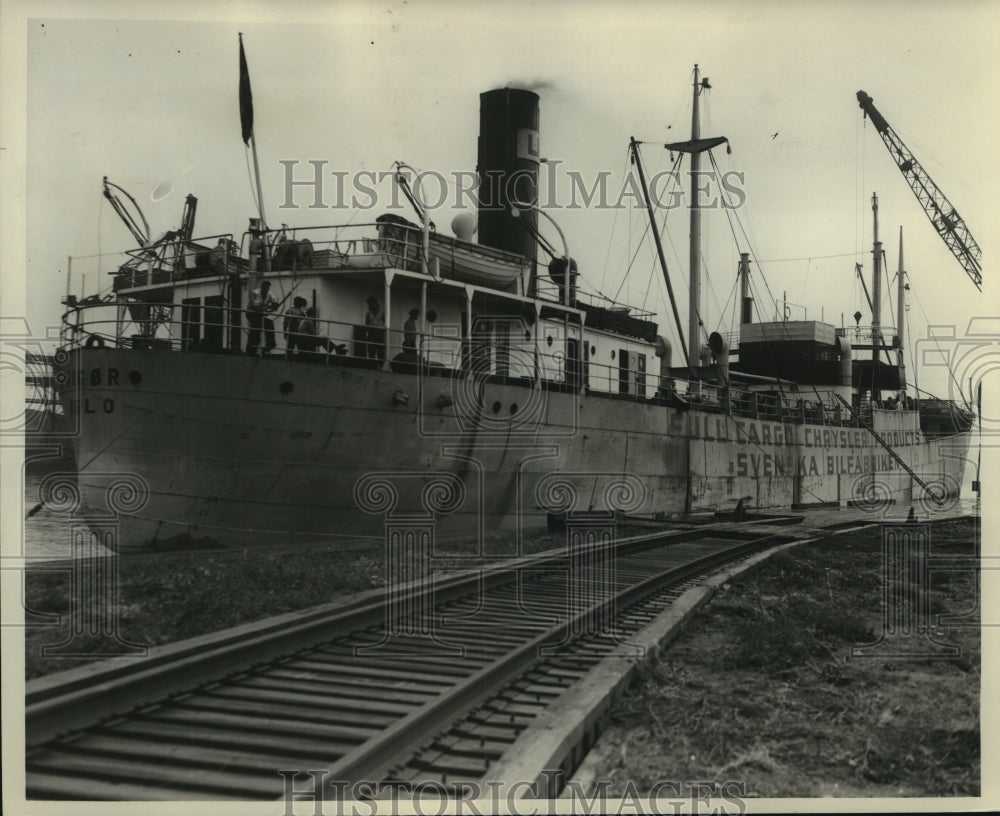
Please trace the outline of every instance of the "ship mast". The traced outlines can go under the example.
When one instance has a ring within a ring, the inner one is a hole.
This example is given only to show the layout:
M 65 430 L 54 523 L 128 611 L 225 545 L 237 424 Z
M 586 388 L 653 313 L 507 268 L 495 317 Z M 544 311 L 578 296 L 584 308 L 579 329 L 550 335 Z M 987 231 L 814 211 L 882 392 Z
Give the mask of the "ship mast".
M 686 142 L 671 143 L 664 146 L 670 151 L 691 153 L 690 251 L 689 260 L 689 312 L 688 335 L 688 363 L 693 371 L 700 363 L 700 351 L 702 347 L 700 336 L 700 287 L 700 247 L 701 219 L 698 199 L 700 164 L 700 153 L 727 142 L 727 137 L 714 137 L 702 139 L 700 135 L 699 98 L 701 91 L 711 88 L 708 78 L 699 79 L 699 71 L 697 63 L 694 67 L 692 123 L 691 139 Z
M 740 259 L 739 272 L 740 284 L 741 324 L 747 324 L 752 323 L 752 314 L 753 300 L 750 295 L 749 284 L 749 252 L 740 252 Z
M 691 156 L 691 189 L 689 276 L 689 301 L 688 350 L 690 357 L 689 363 L 692 368 L 700 364 L 699 351 L 701 347 L 699 327 L 700 321 L 700 299 L 701 287 L 699 263 L 700 258 L 701 216 L 698 198 L 698 183 L 700 167 L 700 152 L 694 151 Z M 696 63 L 694 69 L 691 141 L 696 142 L 700 137 L 699 104 L 699 69 Z
M 872 204 L 874 222 L 873 231 L 873 269 L 872 292 L 872 341 L 873 345 L 872 358 L 877 367 L 880 352 L 881 340 L 880 314 L 881 310 L 881 262 L 882 246 L 878 236 L 878 203 L 877 194 L 873 193 Z
M 905 396 L 906 383 L 905 376 L 904 349 L 905 291 L 905 279 L 903 245 L 903 230 L 900 226 L 898 267 L 897 278 L 897 327 L 898 347 L 897 351 L 899 372 L 900 390 L 899 394 L 901 402 Z

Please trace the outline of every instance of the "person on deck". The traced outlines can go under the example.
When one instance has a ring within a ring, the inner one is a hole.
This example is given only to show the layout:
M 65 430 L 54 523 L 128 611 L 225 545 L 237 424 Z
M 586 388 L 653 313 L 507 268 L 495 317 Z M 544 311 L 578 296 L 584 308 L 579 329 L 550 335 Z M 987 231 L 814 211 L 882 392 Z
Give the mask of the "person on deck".
M 247 312 L 247 317 L 250 327 L 248 342 L 246 352 L 249 356 L 258 354 L 261 333 L 262 329 L 265 336 L 265 346 L 262 353 L 266 357 L 276 346 L 273 320 L 267 316 L 275 311 L 279 304 L 270 294 L 271 283 L 265 279 L 251 294 Z
M 368 342 L 365 356 L 372 359 L 384 359 L 386 342 L 385 321 L 385 314 L 376 296 L 370 296 L 366 301 L 368 308 L 365 317 L 366 338 Z
M 299 324 L 298 331 L 297 345 L 299 352 L 296 359 L 315 362 L 324 360 L 323 355 L 318 353 L 316 349 L 322 349 L 330 353 L 341 355 L 347 354 L 348 348 L 345 344 L 337 344 L 325 336 L 319 334 L 316 307 L 309 307 Z
M 404 353 L 416 354 L 417 348 L 417 326 L 416 321 L 420 314 L 420 310 L 415 308 L 410 310 L 408 319 L 404 323 L 402 348 Z
M 315 307 L 309 307 L 304 311 L 304 316 L 299 323 L 298 329 L 297 346 L 299 350 L 298 358 L 310 361 L 316 361 L 322 358 L 316 350 L 320 348 L 326 351 L 330 351 L 332 345 L 330 339 L 319 335 L 316 318 L 317 313 Z
M 285 315 L 283 323 L 283 331 L 286 347 L 286 357 L 292 360 L 296 355 L 297 349 L 301 348 L 300 343 L 300 323 L 306 315 L 306 308 L 307 300 L 300 296 L 296 296 L 293 301 L 293 305 Z

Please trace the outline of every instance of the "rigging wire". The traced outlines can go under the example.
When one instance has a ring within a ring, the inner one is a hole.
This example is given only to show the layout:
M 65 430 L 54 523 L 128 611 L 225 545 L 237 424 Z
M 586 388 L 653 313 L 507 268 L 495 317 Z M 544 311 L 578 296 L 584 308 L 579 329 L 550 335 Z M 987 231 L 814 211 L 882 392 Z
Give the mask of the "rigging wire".
M 768 282 L 764 273 L 762 263 L 758 257 L 758 253 L 754 248 L 754 242 L 752 242 L 741 220 L 733 214 L 738 225 L 743 235 L 751 255 L 760 273 L 760 277 L 768 293 L 769 298 L 777 309 L 777 301 L 770 289 Z M 727 214 L 732 210 L 736 210 L 731 205 L 723 187 L 723 196 L 726 206 Z M 713 155 L 709 150 L 709 155 L 715 168 L 718 169 Z M 735 238 L 735 230 L 732 230 L 732 224 L 730 221 L 730 226 Z M 737 247 L 740 241 L 736 240 Z
M 722 191 L 727 218 L 734 241 L 734 244 L 739 248 L 740 243 L 733 225 L 733 218 L 739 224 L 750 253 L 760 272 L 760 277 L 768 291 L 772 303 L 777 307 L 777 301 L 771 293 L 764 274 L 761 260 L 757 258 L 748 235 L 743 227 L 742 223 L 735 214 L 735 209 L 729 200 L 723 186 Z M 712 162 L 714 170 L 719 173 L 719 169 L 711 150 L 709 156 Z M 757 308 L 758 299 L 755 297 L 755 308 Z
M 863 305 L 861 280 L 857 270 L 857 265 L 855 267 L 851 277 L 852 281 L 852 293 L 850 302 L 856 304 L 856 311 L 861 311 L 860 306 Z
M 933 342 L 942 359 L 947 359 L 947 356 L 938 342 L 937 336 L 930 331 L 931 323 L 915 290 L 911 288 L 911 293 L 913 298 L 917 303 L 924 318 L 925 324 L 928 330 L 928 336 Z M 965 395 L 962 385 L 955 377 L 950 364 L 945 366 L 952 381 L 956 385 L 959 394 L 967 406 L 971 403 Z
M 856 254 L 860 254 L 864 239 L 864 232 L 866 219 L 863 210 L 862 200 L 865 195 L 865 170 L 867 117 L 862 117 L 856 128 L 855 173 L 855 238 Z
M 906 345 L 905 350 L 909 358 L 911 368 L 916 379 L 916 358 L 914 352 L 914 343 L 911 342 L 913 338 L 909 313 L 909 309 L 904 309 L 904 321 L 906 325 L 906 337 L 911 340 Z
M 702 268 L 705 273 L 701 278 L 707 282 L 707 287 L 715 307 L 716 311 L 720 316 L 720 321 L 724 310 L 720 306 L 718 297 L 711 275 L 708 274 L 709 264 L 708 258 L 702 253 L 701 255 L 703 263 Z M 699 325 L 702 329 L 702 333 L 706 342 L 709 334 L 701 315 L 699 313 Z
M 760 263 L 770 263 L 793 262 L 818 260 L 847 257 L 855 257 L 863 253 L 855 252 L 849 252 L 845 253 L 838 253 L 818 256 L 814 255 L 806 257 L 783 258 L 767 259 L 760 259 Z
M 102 238 L 101 234 L 102 226 L 102 219 L 106 198 L 102 195 L 101 197 L 98 214 L 97 246 L 98 250 L 97 256 L 99 259 L 102 255 Z M 98 263 L 98 269 L 100 269 L 100 263 Z M 85 291 L 81 295 L 86 296 Z
M 654 280 L 656 276 L 653 274 L 655 270 L 655 258 L 647 279 L 647 285 L 644 293 L 642 303 L 645 310 L 649 301 L 649 294 Z
M 604 288 L 608 273 L 612 243 L 612 239 L 609 237 L 607 252 L 605 257 L 600 288 Z M 616 229 L 620 209 L 616 206 L 611 227 L 610 235 L 613 237 Z M 628 151 L 626 148 L 624 159 L 624 165 L 622 175 L 624 180 L 628 173 Z
M 811 257 L 805 264 L 805 271 L 803 275 L 803 279 L 800 285 L 800 288 L 795 296 L 799 298 L 798 292 L 802 292 L 802 299 L 805 300 L 805 293 L 810 292 L 809 283 L 809 276 L 812 259 Z
M 641 235 L 624 274 L 613 299 L 616 301 L 622 289 L 627 281 L 639 253 L 642 248 L 642 242 L 651 227 L 649 226 L 648 219 Z
M 671 245 L 671 249 L 677 264 L 677 268 L 681 266 L 670 234 L 667 230 L 667 223 L 671 208 L 667 207 L 663 219 L 662 226 L 659 231 L 662 246 L 663 237 L 666 236 Z M 681 162 L 681 156 L 680 153 L 671 166 L 669 177 L 672 185 L 668 188 L 667 192 L 671 193 L 680 182 L 680 178 L 678 172 Z M 664 290 L 658 288 L 661 306 L 663 307 L 663 312 L 666 313 L 667 305 L 664 295 Z M 681 332 L 681 326 L 676 327 L 677 332 Z M 664 275 L 668 274 L 667 270 L 662 270 Z
M 616 299 L 621 292 L 639 252 L 643 245 L 643 240 L 652 228 L 649 217 L 643 219 L 644 224 L 642 234 L 639 239 L 639 243 L 623 278 L 616 293 Z M 657 260 L 653 259 L 650 268 L 650 273 L 647 277 L 647 297 Z M 675 163 L 671 176 L 672 181 L 676 181 L 675 171 L 678 162 Z M 669 236 L 666 232 L 666 217 L 665 215 L 663 228 L 660 232 L 661 236 L 665 233 Z M 657 165 L 654 175 L 658 173 L 660 165 Z M 667 213 L 669 216 L 669 208 Z
M 733 306 L 732 316 L 729 323 L 729 330 L 731 334 L 734 330 L 736 310 L 736 293 L 739 281 L 739 268 L 737 264 L 737 273 L 734 279 L 733 285 L 723 307 L 720 311 L 720 326 L 724 326 L 726 310 L 732 300 Z
M 625 282 L 624 279 L 620 284 L 615 296 L 608 295 L 604 290 L 603 284 L 605 279 L 602 276 L 602 285 L 599 287 L 591 283 L 581 276 L 581 284 L 585 285 L 595 293 L 599 297 L 612 304 L 626 305 L 628 304 L 620 304 L 618 297 Z M 632 234 L 632 229 L 626 230 L 626 235 L 628 243 L 626 250 L 626 254 L 631 254 L 631 258 L 626 266 L 625 278 L 627 278 L 629 273 L 634 265 L 643 246 L 642 240 L 649 228 L 647 221 L 643 233 L 633 253 L 631 250 Z M 610 256 L 610 241 L 609 246 L 608 256 Z
M 895 315 L 896 313 L 893 302 L 893 292 L 894 288 L 893 283 L 898 277 L 898 272 L 895 272 L 887 282 L 886 298 L 888 302 L 889 311 L 890 315 Z M 887 269 L 888 260 L 884 249 L 882 253 L 883 259 L 883 270 Z M 895 327 L 898 335 L 898 327 Z M 896 320 L 893 316 L 893 322 Z
M 682 89 L 677 91 L 678 101 L 673 118 L 667 129 L 671 129 L 673 123 L 677 122 L 683 108 L 686 109 L 686 104 L 690 99 L 690 93 L 687 88 Z
M 667 230 L 667 220 L 671 208 L 667 206 L 662 226 L 658 231 L 661 243 L 664 235 L 670 244 L 673 255 L 673 259 L 679 267 L 681 265 L 671 235 Z M 679 184 L 679 176 L 677 171 L 682 159 L 681 153 L 673 162 L 669 175 L 671 186 L 668 190 L 668 192 L 672 190 L 674 185 Z M 657 264 L 656 258 L 651 261 L 649 280 L 647 286 L 645 308 L 648 301 L 648 294 L 654 270 Z M 651 229 L 651 220 L 648 216 L 644 219 L 645 225 L 642 237 L 645 237 L 646 231 Z M 667 310 L 667 305 L 664 299 L 662 290 L 659 290 L 660 298 L 660 303 L 665 314 Z M 662 157 L 659 164 L 658 163 L 651 178 L 659 174 L 662 163 Z M 637 144 L 642 144 L 645 142 L 637 140 Z M 676 331 L 680 332 L 682 329 L 678 326 Z M 654 216 L 652 220 L 655 221 L 655 209 Z M 666 270 L 663 274 L 669 274 Z M 687 284 L 686 279 L 683 283 Z
M 661 240 L 665 237 L 669 245 L 673 263 L 677 269 L 683 269 L 684 265 L 678 252 L 671 233 L 667 231 L 667 218 L 671 209 L 668 206 L 660 234 Z M 674 186 L 681 184 L 679 170 L 684 155 L 679 153 L 671 168 L 670 177 Z M 679 285 L 678 290 L 690 294 L 690 282 L 687 276 L 679 275 L 683 291 Z M 683 326 L 676 326 L 681 347 L 684 348 L 683 331 Z M 664 293 L 661 289 L 661 303 L 666 313 L 666 303 L 663 297 Z

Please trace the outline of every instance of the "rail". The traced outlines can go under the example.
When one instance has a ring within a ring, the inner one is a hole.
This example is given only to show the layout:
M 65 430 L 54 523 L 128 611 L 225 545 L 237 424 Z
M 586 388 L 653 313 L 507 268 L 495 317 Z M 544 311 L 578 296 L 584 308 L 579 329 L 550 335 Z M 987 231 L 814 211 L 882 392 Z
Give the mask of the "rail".
M 491 382 L 585 393 L 592 396 L 669 405 L 762 420 L 837 425 L 857 424 L 829 391 L 754 390 L 686 380 L 589 360 L 567 359 L 565 351 L 553 351 L 531 338 L 502 355 L 494 345 L 477 341 L 475 336 L 463 338 L 312 317 L 308 322 L 296 316 L 224 307 L 133 301 L 78 302 L 64 315 L 60 338 L 64 350 L 93 346 L 175 353 L 257 354 L 267 350 L 266 357 L 316 365 L 390 369 L 395 372 L 445 377 L 474 376 Z M 876 405 L 864 402 L 856 407 L 861 418 L 867 419 Z M 289 318 L 300 320 L 298 330 Z
M 42 412 L 61 413 L 61 408 L 58 399 L 53 372 L 53 356 L 49 354 L 41 354 L 33 352 L 25 352 L 25 367 L 24 381 L 25 387 L 25 407 L 31 409 Z M 35 430 L 29 426 L 24 430 Z
M 409 230 L 394 230 L 391 235 L 384 234 L 383 225 L 372 222 L 360 224 L 277 229 L 258 233 L 244 233 L 239 244 L 230 233 L 185 240 L 179 237 L 164 239 L 150 247 L 130 250 L 122 253 L 126 258 L 112 273 L 114 292 L 141 287 L 180 283 L 197 278 L 245 275 L 250 269 L 249 255 L 255 256 L 257 270 L 261 272 L 276 271 L 304 272 L 308 270 L 346 267 L 359 269 L 389 267 L 420 271 L 420 237 Z
M 615 645 L 616 619 L 651 594 L 768 545 L 772 537 L 700 530 L 581 545 L 427 583 L 406 584 L 407 604 L 389 606 L 379 592 L 347 608 L 309 610 L 153 650 L 147 659 L 110 661 L 30 681 L 26 690 L 27 787 L 35 798 L 281 798 L 280 768 L 324 768 L 337 780 L 376 780 L 419 748 L 426 737 L 455 722 L 548 659 L 547 652 L 582 642 L 586 660 L 579 677 Z M 599 593 L 591 585 L 594 566 L 610 569 Z M 390 609 L 405 609 L 420 619 L 392 620 Z M 557 667 L 552 676 L 567 686 L 565 668 Z M 447 657 L 438 653 L 449 646 L 461 653 Z M 483 747 L 493 728 L 482 729 Z
M 217 234 L 190 239 L 169 233 L 163 238 L 148 247 L 129 250 L 121 253 L 126 259 L 111 273 L 113 277 L 112 290 L 116 292 L 123 289 L 172 283 L 198 277 L 241 273 L 245 273 L 249 263 L 240 256 L 240 249 L 232 233 Z
M 123 251 L 124 260 L 112 271 L 114 292 L 141 287 L 180 283 L 199 278 L 246 274 L 250 267 L 249 255 L 255 257 L 258 272 L 289 271 L 296 273 L 312 270 L 393 268 L 414 272 L 424 272 L 421 228 L 392 216 L 382 216 L 380 220 L 365 223 L 282 228 L 244 234 L 238 244 L 230 233 L 187 239 L 168 236 L 150 247 Z M 469 280 L 469 270 L 462 274 L 463 265 L 485 264 L 479 268 L 495 272 L 483 274 L 484 282 L 499 289 L 526 294 L 529 284 L 528 271 L 534 268 L 534 294 L 540 298 L 562 303 L 562 285 L 551 279 L 546 266 L 513 253 L 478 244 L 464 244 L 451 237 L 431 233 L 427 271 L 448 279 Z M 655 314 L 579 290 L 574 283 L 572 301 L 642 320 L 652 320 Z
M 872 345 L 875 341 L 875 332 L 871 326 L 859 326 L 849 327 L 849 326 L 837 331 L 842 331 L 845 337 L 850 341 L 852 345 Z M 892 326 L 881 326 L 878 331 L 882 344 L 895 348 L 894 340 L 896 333 L 896 328 Z
M 465 339 L 394 328 L 372 326 L 361 323 L 322 319 L 314 316 L 212 306 L 133 301 L 111 301 L 74 304 L 64 316 L 59 339 L 64 349 L 100 347 L 180 353 L 240 353 L 322 365 L 364 365 L 378 368 L 386 364 L 398 371 L 422 371 L 445 375 L 476 364 L 476 338 Z M 514 361 L 506 365 L 513 370 L 512 380 L 528 375 Z

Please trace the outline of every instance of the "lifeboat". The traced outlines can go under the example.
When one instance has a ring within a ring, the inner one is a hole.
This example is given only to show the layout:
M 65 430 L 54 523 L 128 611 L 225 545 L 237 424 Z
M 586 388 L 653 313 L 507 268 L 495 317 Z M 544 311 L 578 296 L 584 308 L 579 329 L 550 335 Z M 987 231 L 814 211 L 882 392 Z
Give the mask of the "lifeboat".
M 507 289 L 529 269 L 529 260 L 521 255 L 431 232 L 429 236 L 429 256 L 431 263 L 437 261 L 442 277 L 502 289 Z M 385 213 L 377 218 L 383 257 L 387 265 L 410 269 L 419 262 L 422 237 L 419 226 L 399 216 Z

